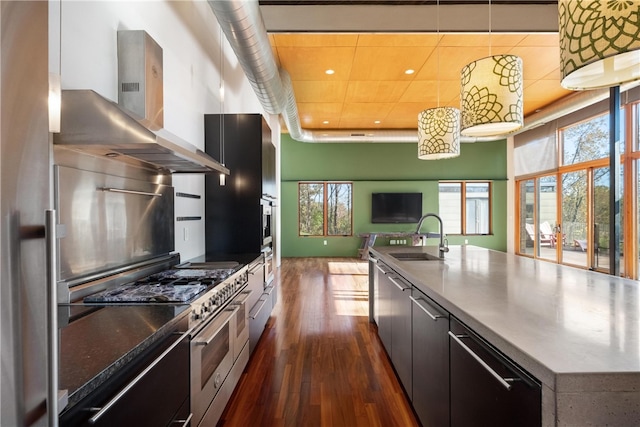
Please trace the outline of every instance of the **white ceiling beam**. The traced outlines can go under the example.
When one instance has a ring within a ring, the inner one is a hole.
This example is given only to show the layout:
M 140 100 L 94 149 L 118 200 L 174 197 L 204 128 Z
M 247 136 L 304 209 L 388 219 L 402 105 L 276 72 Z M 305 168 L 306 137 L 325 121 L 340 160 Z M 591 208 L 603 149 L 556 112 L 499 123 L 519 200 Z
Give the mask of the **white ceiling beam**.
M 260 9 L 268 32 L 436 32 L 438 25 L 435 5 L 299 5 L 295 6 L 279 5 L 261 5 Z M 480 5 L 476 4 L 464 5 L 439 5 L 439 32 L 487 32 L 491 29 L 492 32 L 527 33 L 546 33 L 558 31 L 558 12 L 556 4 L 508 4 Z M 491 7 L 491 28 L 489 26 L 489 7 Z

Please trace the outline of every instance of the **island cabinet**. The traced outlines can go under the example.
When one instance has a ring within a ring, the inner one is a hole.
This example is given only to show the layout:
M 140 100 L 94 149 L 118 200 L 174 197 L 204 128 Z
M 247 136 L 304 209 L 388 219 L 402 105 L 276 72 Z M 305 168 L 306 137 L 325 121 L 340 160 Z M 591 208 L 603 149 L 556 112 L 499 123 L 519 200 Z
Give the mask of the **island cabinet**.
M 414 286 L 411 291 L 412 339 L 412 387 L 412 400 L 415 411 L 423 426 L 449 426 L 449 313 L 416 288 Z
M 504 356 L 479 336 L 456 319 L 452 317 L 450 321 L 450 394 L 451 426 L 515 426 L 526 427 L 541 426 L 541 385 L 533 378 Z
M 375 266 L 375 281 L 376 286 L 375 295 L 375 302 L 373 301 L 376 323 L 378 327 L 378 334 L 380 339 L 388 354 L 391 355 L 391 297 L 392 285 L 387 275 L 391 270 L 383 262 L 378 262 Z
M 389 356 L 397 375 L 407 394 L 422 425 L 427 426 L 496 426 L 541 426 L 541 384 L 516 364 L 395 270 L 377 258 L 370 271 L 372 281 L 377 287 L 377 298 L 371 301 L 379 336 Z
M 378 280 L 379 320 L 378 329 L 381 339 L 399 378 L 410 399 L 412 391 L 411 340 L 411 303 L 410 296 L 411 284 L 380 261 L 377 268 L 380 273 Z

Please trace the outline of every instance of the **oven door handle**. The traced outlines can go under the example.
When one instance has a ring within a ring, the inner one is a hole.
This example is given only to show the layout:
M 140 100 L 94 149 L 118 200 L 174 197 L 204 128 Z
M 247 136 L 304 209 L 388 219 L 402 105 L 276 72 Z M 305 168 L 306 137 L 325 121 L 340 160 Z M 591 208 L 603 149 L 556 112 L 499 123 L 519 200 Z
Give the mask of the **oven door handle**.
M 244 304 L 250 296 L 254 291 L 252 290 L 245 290 L 247 291 L 240 292 L 236 297 L 231 303 L 231 305 L 236 306 Z
M 256 274 L 257 271 L 262 269 L 264 265 L 264 262 L 261 262 L 257 264 L 252 269 L 248 270 L 248 274 L 252 275 Z
M 223 310 L 223 314 L 224 312 L 228 313 L 222 322 L 222 323 L 210 336 L 207 340 L 203 341 L 195 341 L 194 344 L 197 345 L 203 345 L 205 346 L 210 344 L 229 321 L 234 314 L 238 311 L 239 307 L 235 305 L 235 307 Z

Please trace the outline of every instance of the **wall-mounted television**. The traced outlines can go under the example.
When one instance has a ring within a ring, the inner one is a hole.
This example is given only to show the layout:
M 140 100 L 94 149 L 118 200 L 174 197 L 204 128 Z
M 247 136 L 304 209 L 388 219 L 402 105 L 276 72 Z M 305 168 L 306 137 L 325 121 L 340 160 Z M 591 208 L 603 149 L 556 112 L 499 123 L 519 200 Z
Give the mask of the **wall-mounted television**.
M 371 214 L 371 223 L 417 223 L 422 215 L 422 193 L 372 193 Z

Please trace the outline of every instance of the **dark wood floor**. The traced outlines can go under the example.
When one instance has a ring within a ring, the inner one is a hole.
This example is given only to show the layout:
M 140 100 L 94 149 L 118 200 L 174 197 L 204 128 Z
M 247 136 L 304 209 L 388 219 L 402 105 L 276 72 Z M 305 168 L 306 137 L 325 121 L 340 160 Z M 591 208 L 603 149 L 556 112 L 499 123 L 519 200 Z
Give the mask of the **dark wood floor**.
M 219 426 L 385 426 L 414 426 L 418 425 L 373 327 L 368 321 L 368 268 L 366 262 L 354 259 L 334 258 L 288 258 L 282 260 L 282 265 L 276 276 L 279 286 L 279 300 L 265 331 L 220 421 Z

